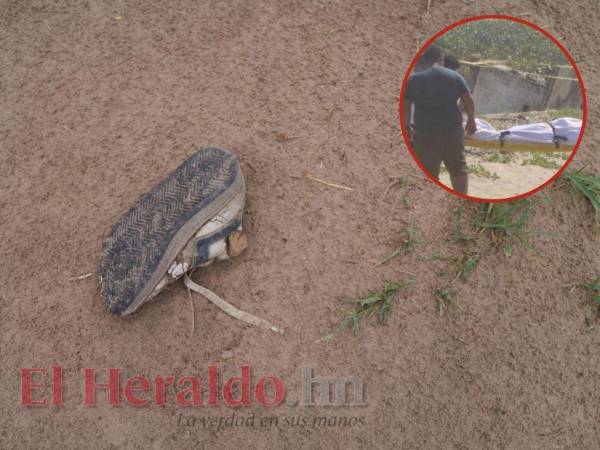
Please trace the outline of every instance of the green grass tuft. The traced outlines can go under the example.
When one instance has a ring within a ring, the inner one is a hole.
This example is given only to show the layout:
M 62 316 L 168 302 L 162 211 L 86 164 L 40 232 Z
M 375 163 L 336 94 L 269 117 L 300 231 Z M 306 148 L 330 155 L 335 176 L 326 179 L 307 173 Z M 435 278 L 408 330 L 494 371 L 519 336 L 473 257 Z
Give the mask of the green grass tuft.
M 355 299 L 348 299 L 344 302 L 352 305 L 352 310 L 346 313 L 337 327 L 336 327 L 327 335 L 319 340 L 329 342 L 334 339 L 335 335 L 340 332 L 347 330 L 351 327 L 355 336 L 360 336 L 360 322 L 364 319 L 369 319 L 376 315 L 379 322 L 383 323 L 389 315 L 391 311 L 393 303 L 399 291 L 404 288 L 414 283 L 413 279 L 408 280 L 395 283 L 385 281 L 383 291 L 373 292 L 369 293 L 366 297 Z
M 595 224 L 600 226 L 600 176 L 592 174 L 587 172 L 583 172 L 583 168 L 575 171 L 567 171 L 561 176 L 566 179 L 567 179 L 572 188 L 573 191 L 582 195 L 590 202 L 594 209 L 595 213 Z
M 480 158 L 487 162 L 510 163 L 514 157 L 514 153 L 510 152 L 497 152 L 482 152 Z
M 452 305 L 453 301 L 453 293 L 450 287 L 445 287 L 437 289 L 435 293 L 436 299 L 436 305 L 438 312 L 440 316 Z
M 461 201 L 456 208 L 452 210 L 452 214 L 455 222 L 454 231 L 452 239 L 453 242 L 463 242 L 475 240 L 477 236 L 468 236 L 464 234 L 462 227 L 462 217 L 464 209 L 465 203 L 464 201 Z
M 463 255 L 458 262 L 460 268 L 458 277 L 459 276 L 462 281 L 466 282 L 478 263 L 481 255 L 472 255 L 474 256 Z
M 524 199 L 515 202 L 507 203 L 484 203 L 479 208 L 474 223 L 476 229 L 478 234 L 488 233 L 494 245 L 498 246 L 502 244 L 504 253 L 507 257 L 512 254 L 512 244 L 516 241 L 526 245 L 531 248 L 531 246 L 525 238 L 526 233 L 524 229 L 527 222 L 530 208 L 530 204 L 529 200 Z
M 407 228 L 406 239 L 402 242 L 400 246 L 389 253 L 380 261 L 375 265 L 378 266 L 384 264 L 397 257 L 408 253 L 412 253 L 416 244 L 424 244 L 424 241 L 416 241 L 414 235 L 414 222 L 411 221 Z
M 480 164 L 472 164 L 468 166 L 469 174 L 484 178 L 493 179 L 491 180 L 496 180 L 500 178 L 497 173 L 491 172 L 484 167 Z
M 544 154 L 531 152 L 531 157 L 522 161 L 521 165 L 536 165 L 544 168 L 551 169 L 560 169 L 561 165 L 555 161 L 548 159 Z
M 600 316 L 600 277 L 597 277 L 594 281 L 587 283 L 583 283 L 583 287 L 588 290 L 592 297 L 592 304 L 595 309 L 598 316 Z

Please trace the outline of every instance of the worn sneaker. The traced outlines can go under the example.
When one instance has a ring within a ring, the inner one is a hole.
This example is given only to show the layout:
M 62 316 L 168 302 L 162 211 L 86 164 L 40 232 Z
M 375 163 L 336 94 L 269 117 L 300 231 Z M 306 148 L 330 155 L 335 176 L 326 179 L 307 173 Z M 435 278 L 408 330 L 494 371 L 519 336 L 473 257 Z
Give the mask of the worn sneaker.
M 205 148 L 192 155 L 151 191 L 145 195 L 114 225 L 103 243 L 103 250 L 99 272 L 101 293 L 109 311 L 118 316 L 130 315 L 170 283 L 181 277 L 193 268 L 206 266 L 216 259 L 226 259 L 240 254 L 246 246 L 246 240 L 242 232 L 242 217 L 245 201 L 245 185 L 238 160 L 231 152 L 217 148 Z

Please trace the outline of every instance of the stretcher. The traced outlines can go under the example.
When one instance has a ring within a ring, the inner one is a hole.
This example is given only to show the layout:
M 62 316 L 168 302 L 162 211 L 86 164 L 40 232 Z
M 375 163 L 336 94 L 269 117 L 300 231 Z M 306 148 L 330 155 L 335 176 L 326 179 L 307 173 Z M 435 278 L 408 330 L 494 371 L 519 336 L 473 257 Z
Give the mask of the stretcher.
M 476 118 L 477 130 L 473 135 L 465 136 L 465 146 L 473 147 L 488 150 L 504 150 L 514 152 L 572 152 L 578 140 L 582 125 L 582 120 L 573 118 L 559 118 L 552 121 L 519 125 L 514 126 L 505 130 L 498 130 L 485 120 Z

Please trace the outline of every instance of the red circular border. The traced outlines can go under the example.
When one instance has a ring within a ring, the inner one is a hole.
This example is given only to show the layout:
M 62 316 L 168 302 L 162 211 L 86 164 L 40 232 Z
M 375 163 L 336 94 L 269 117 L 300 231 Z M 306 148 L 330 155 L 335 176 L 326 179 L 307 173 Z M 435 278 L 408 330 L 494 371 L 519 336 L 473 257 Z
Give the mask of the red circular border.
M 551 34 L 535 24 L 520 18 L 504 15 L 479 15 L 465 18 L 461 20 L 451 24 L 435 34 L 425 42 L 418 51 L 411 62 L 403 78 L 400 94 L 399 103 L 399 118 L 402 134 L 406 144 L 413 158 L 424 173 L 435 183 L 447 191 L 461 198 L 477 202 L 494 203 L 499 203 L 512 201 L 528 197 L 543 189 L 561 175 L 573 159 L 580 146 L 584 133 L 587 120 L 587 99 L 584 84 L 579 70 L 573 58 L 562 44 Z M 504 198 L 496 199 L 475 197 L 457 192 L 433 177 L 426 169 L 416 156 L 414 150 L 410 144 L 406 130 L 403 124 L 403 114 L 404 96 L 408 78 L 415 64 L 425 50 L 435 41 L 440 37 L 452 29 L 469 22 L 489 19 L 500 19 L 513 21 L 526 25 L 535 30 L 543 34 L 555 43 L 569 61 L 578 79 L 582 96 L 582 106 L 583 112 L 582 123 L 582 127 L 575 147 L 566 161 L 562 166 L 552 177 L 536 188 L 522 194 Z

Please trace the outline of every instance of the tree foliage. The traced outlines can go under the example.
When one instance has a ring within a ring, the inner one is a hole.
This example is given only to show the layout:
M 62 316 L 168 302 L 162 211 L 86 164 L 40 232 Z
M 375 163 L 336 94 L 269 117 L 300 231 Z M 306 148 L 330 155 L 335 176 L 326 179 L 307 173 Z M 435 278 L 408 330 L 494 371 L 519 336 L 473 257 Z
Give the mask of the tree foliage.
M 555 66 L 568 64 L 566 57 L 554 42 L 541 33 L 526 25 L 513 21 L 498 19 L 488 19 L 463 24 L 449 31 L 435 42 L 446 52 L 453 54 L 460 59 L 469 61 L 492 60 L 501 60 L 514 69 L 529 72 L 544 74 L 551 73 Z

